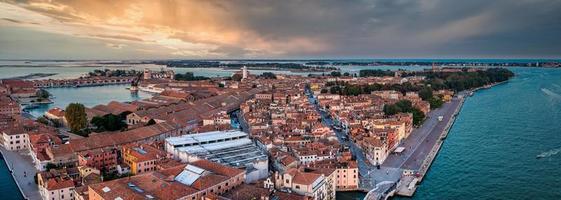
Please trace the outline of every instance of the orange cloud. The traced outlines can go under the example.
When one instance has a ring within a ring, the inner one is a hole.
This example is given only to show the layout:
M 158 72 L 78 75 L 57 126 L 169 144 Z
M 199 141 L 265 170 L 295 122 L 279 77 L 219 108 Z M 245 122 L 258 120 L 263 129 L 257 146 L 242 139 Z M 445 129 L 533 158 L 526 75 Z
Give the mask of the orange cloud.
M 44 31 L 70 35 L 76 37 L 85 37 L 103 40 L 115 40 L 123 42 L 140 43 L 160 46 L 170 50 L 170 54 L 174 55 L 199 56 L 228 56 L 228 52 L 219 52 L 225 46 L 234 46 L 244 52 L 245 56 L 251 57 L 262 55 L 281 55 L 291 51 L 318 52 L 328 47 L 321 40 L 301 37 L 279 38 L 272 39 L 263 36 L 249 28 L 228 3 L 217 3 L 213 1 L 169 1 L 165 0 L 121 1 L 51 0 L 53 1 L 31 1 L 27 3 L 18 3 L 14 2 L 0 3 L 0 9 L 8 11 L 0 13 L 0 18 L 6 19 L 4 23 L 12 23 L 19 26 L 25 26 Z

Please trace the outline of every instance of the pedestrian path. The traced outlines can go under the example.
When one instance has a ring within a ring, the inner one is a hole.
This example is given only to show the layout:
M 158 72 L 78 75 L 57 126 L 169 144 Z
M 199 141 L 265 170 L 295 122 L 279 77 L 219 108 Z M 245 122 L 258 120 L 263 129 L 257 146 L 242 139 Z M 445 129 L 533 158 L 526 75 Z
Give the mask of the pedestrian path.
M 0 146 L 0 150 L 8 167 L 11 171 L 16 183 L 20 189 L 26 199 L 33 200 L 40 200 L 41 198 L 38 188 L 37 184 L 35 184 L 34 177 L 37 172 L 33 164 L 32 159 L 27 151 L 22 151 L 18 152 L 14 151 L 9 151 L 4 148 Z

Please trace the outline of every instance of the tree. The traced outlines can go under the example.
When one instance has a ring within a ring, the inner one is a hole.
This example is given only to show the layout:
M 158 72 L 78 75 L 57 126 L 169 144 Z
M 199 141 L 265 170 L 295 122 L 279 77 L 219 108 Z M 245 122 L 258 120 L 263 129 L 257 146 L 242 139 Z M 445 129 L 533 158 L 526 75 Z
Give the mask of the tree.
M 241 74 L 237 73 L 232 76 L 232 80 L 236 81 L 240 81 L 244 78 L 243 77 Z
M 411 102 L 408 100 L 400 100 L 394 104 L 390 104 L 384 105 L 383 112 L 384 110 L 385 115 L 393 115 L 399 113 L 412 113 L 413 115 L 413 124 L 416 125 L 420 125 L 423 121 L 425 118 L 425 116 L 423 112 L 417 108 L 413 107 Z
M 69 128 L 72 132 L 77 133 L 81 130 L 87 127 L 87 123 L 88 123 L 84 105 L 83 105 L 79 103 L 71 103 L 66 107 L 65 112 L 65 117 L 68 123 Z
M 270 72 L 265 72 L 261 74 L 260 77 L 262 77 L 266 79 L 276 79 L 276 75 L 274 73 Z
M 48 99 L 50 97 L 50 93 L 47 91 L 43 89 L 39 89 L 36 93 L 36 96 L 40 99 Z
M 398 107 L 394 104 L 389 105 L 387 104 L 385 105 L 384 106 L 383 110 L 386 116 L 387 115 L 394 115 L 400 112 L 401 111 L 399 107 Z
M 148 126 L 156 124 L 155 120 L 154 119 L 150 119 L 146 124 L 145 126 Z
M 109 131 L 114 131 L 121 130 L 127 127 L 126 123 L 124 122 L 124 118 L 120 115 L 119 115 L 108 114 L 101 117 L 99 116 L 93 117 L 90 123 L 96 126 L 97 128 L 96 132 Z
M 430 99 L 429 100 L 430 106 L 432 109 L 441 107 L 443 104 L 444 103 L 441 98 L 438 98 L 434 97 Z
M 341 72 L 337 71 L 334 71 L 330 73 L 331 76 L 336 77 L 337 77 L 341 76 Z
M 433 92 L 431 88 L 429 87 L 423 87 L 418 93 L 421 98 L 426 101 L 428 101 L 428 100 L 433 98 Z
M 206 80 L 210 78 L 202 76 L 194 76 L 193 72 L 187 72 L 183 74 L 176 74 L 175 76 L 175 80 L 188 81 Z

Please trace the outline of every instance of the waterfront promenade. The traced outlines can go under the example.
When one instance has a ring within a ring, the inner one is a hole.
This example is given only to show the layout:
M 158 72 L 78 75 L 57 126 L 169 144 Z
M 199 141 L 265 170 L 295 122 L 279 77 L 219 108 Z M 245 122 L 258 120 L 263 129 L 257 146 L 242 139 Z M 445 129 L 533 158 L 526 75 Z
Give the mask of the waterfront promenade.
M 461 93 L 453 98 L 451 102 L 446 103 L 440 108 L 435 109 L 427 114 L 427 118 L 421 126 L 413 130 L 409 137 L 403 140 L 399 146 L 406 150 L 399 154 L 392 153 L 386 159 L 379 169 L 375 168 L 370 168 L 367 173 L 361 175 L 363 179 L 361 180 L 363 189 L 370 191 L 365 199 L 382 199 L 392 195 L 395 193 L 399 195 L 408 196 L 412 196 L 416 188 L 418 183 L 427 171 L 436 156 L 442 142 L 442 136 L 445 136 L 449 128 L 455 119 L 455 116 L 460 109 L 463 103 L 465 93 Z M 419 173 L 419 179 L 412 176 L 404 176 L 403 171 L 415 173 Z M 438 120 L 438 116 L 443 116 L 442 121 Z
M 34 177 L 37 171 L 34 167 L 32 160 L 29 154 L 26 150 L 18 152 L 5 150 L 5 148 L 0 146 L 0 150 L 9 169 L 20 191 L 23 195 L 25 199 L 34 200 L 40 200 L 41 198 L 38 188 L 37 184 L 35 184 Z

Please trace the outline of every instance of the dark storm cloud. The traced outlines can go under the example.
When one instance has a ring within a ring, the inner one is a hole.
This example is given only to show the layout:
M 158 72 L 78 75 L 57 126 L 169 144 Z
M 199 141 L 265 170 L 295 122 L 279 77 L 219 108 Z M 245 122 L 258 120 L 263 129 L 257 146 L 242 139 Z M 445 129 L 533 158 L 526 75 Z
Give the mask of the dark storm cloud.
M 360 57 L 374 58 L 388 57 L 561 57 L 561 0 L 371 0 L 259 0 L 183 1 L 156 0 L 136 1 L 129 0 L 111 1 L 66 1 L 54 0 L 49 2 L 21 2 L 12 4 L 61 22 L 57 26 L 63 27 L 70 37 L 78 37 L 86 35 L 90 38 L 118 40 L 114 44 L 132 42 L 147 46 L 155 45 L 163 49 L 155 57 L 162 57 L 162 53 L 177 55 L 194 55 L 198 58 L 215 56 L 233 58 L 254 57 L 273 58 Z M 14 18 L 15 8 L 4 6 L 12 12 L 2 20 L 13 24 L 25 24 L 27 18 Z M 128 52 L 133 55 L 135 45 L 127 44 L 127 48 L 123 48 L 118 52 Z M 96 48 L 107 48 L 106 44 Z M 13 47 L 23 46 L 14 43 Z M 46 23 L 52 20 L 42 20 Z

